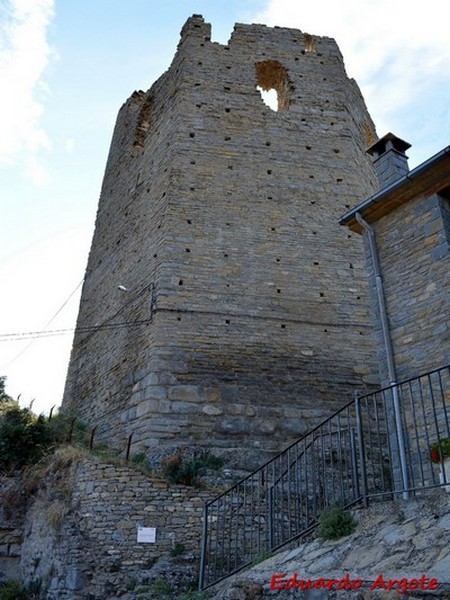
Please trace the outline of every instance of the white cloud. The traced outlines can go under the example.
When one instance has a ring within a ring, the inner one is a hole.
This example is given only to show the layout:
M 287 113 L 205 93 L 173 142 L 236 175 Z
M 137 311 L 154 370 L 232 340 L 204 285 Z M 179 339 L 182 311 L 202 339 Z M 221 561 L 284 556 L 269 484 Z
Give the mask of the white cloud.
M 0 334 L 74 328 L 80 293 L 78 286 L 84 272 L 86 254 L 89 247 L 91 231 L 83 227 L 62 230 L 56 234 L 31 244 L 20 252 L 0 262 L 0 280 L 3 292 L 0 316 Z M 7 375 L 7 392 L 15 398 L 21 393 L 21 405 L 26 405 L 36 396 L 36 401 L 32 408 L 36 412 L 48 412 L 51 405 L 60 405 L 72 341 L 73 333 L 61 336 L 21 341 L 0 341 L 0 375 Z
M 64 142 L 64 147 L 67 153 L 70 154 L 73 152 L 75 146 L 75 142 L 74 139 L 70 138 L 67 138 Z
M 266 9 L 257 16 L 258 21 L 263 23 L 296 28 L 308 33 L 335 38 L 343 54 L 348 74 L 356 79 L 362 90 L 370 110 L 379 125 L 391 122 L 393 113 L 400 110 L 419 94 L 426 94 L 429 89 L 448 77 L 450 70 L 450 45 L 448 41 L 448 25 L 444 0 L 431 0 L 425 5 L 404 0 L 348 0 L 316 2 L 307 2 L 295 0 L 268 0 Z
M 34 154 L 30 154 L 27 158 L 25 166 L 25 173 L 28 178 L 38 187 L 43 187 L 47 186 L 50 182 L 50 176 L 48 171 L 42 161 Z
M 19 165 L 27 176 L 36 184 L 41 185 L 47 177 L 44 173 L 45 169 L 39 158 L 39 153 L 50 149 L 51 143 L 40 122 L 43 111 L 43 106 L 38 94 L 43 90 L 41 79 L 52 55 L 52 50 L 47 39 L 47 31 L 53 16 L 54 0 L 7 0 L 2 7 L 2 23 L 0 27 L 0 85 L 2 92 L 0 96 L 0 165 Z

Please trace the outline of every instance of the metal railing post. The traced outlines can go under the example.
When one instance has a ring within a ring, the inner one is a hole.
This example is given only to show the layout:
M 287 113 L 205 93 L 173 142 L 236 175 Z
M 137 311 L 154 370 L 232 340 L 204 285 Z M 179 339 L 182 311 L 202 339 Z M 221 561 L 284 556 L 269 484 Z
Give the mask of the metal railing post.
M 361 491 L 362 499 L 364 507 L 368 508 L 367 487 L 367 474 L 366 469 L 365 454 L 362 421 L 361 413 L 360 400 L 359 395 L 355 392 L 354 397 L 356 416 L 356 422 L 358 442 L 358 448 L 360 457 L 361 469 Z
M 71 421 L 69 433 L 67 441 L 70 443 L 72 442 L 73 432 L 76 419 L 76 417 L 71 420 Z
M 89 445 L 89 449 L 92 450 L 93 448 L 94 439 L 95 433 L 97 429 L 98 426 L 94 426 L 91 432 Z
M 273 486 L 269 487 L 268 510 L 268 516 L 269 546 L 270 552 L 274 547 L 274 515 L 273 490 Z
M 400 411 L 400 403 L 398 390 L 398 386 L 396 385 L 392 387 L 392 388 L 395 423 L 397 440 L 399 452 L 400 465 L 403 489 L 402 496 L 404 500 L 408 500 L 409 496 L 408 488 L 409 486 L 405 447 Z
M 128 463 L 129 460 L 130 452 L 131 448 L 131 444 L 133 436 L 133 434 L 132 432 L 128 438 L 126 450 L 126 456 L 125 458 Z
M 353 426 L 350 430 L 350 438 L 351 460 L 352 476 L 354 488 L 355 498 L 356 499 L 360 497 L 360 491 L 358 474 L 357 465 L 356 444 L 355 435 L 355 429 Z
M 199 584 L 199 589 L 200 593 L 204 588 L 205 582 L 205 576 L 206 554 L 207 546 L 208 524 L 208 506 L 209 505 L 205 504 L 203 512 L 203 523 L 202 534 L 201 557 L 200 561 Z

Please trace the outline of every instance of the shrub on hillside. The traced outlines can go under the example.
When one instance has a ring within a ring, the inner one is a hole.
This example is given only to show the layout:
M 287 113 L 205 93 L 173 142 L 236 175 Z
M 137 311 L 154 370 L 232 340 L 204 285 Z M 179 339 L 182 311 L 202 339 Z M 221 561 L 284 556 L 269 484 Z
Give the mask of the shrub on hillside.
M 26 587 L 16 580 L 10 579 L 3 583 L 0 582 L 0 600 L 37 600 L 40 596 L 41 583 L 37 580 Z
M 163 460 L 161 465 L 164 476 L 171 482 L 182 484 L 189 486 L 194 486 L 199 485 L 201 477 L 205 474 L 208 469 L 219 469 L 223 464 L 223 459 L 212 454 L 207 451 L 203 451 L 199 453 L 195 453 L 191 458 L 185 458 L 181 451 Z
M 335 540 L 353 533 L 356 527 L 356 522 L 351 513 L 343 509 L 339 506 L 335 505 L 324 510 L 319 517 L 319 523 L 318 534 L 322 539 L 329 540 Z
M 19 407 L 18 403 L 14 403 L 0 413 L 0 473 L 19 469 L 40 459 L 55 441 L 44 416 L 36 416 L 28 409 Z

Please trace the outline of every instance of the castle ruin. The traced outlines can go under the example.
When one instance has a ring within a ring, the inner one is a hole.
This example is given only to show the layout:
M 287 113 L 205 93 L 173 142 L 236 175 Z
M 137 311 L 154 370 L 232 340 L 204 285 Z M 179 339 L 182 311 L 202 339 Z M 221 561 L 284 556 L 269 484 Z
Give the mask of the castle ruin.
M 227 45 L 211 42 L 211 27 L 198 14 L 187 20 L 172 64 L 147 92 L 134 92 L 119 112 L 107 163 L 84 285 L 62 408 L 97 429 L 96 437 L 123 446 L 125 438 L 133 433 L 133 443 L 146 448 L 184 443 L 207 447 L 239 456 L 247 450 L 246 464 L 256 452 L 259 460 L 301 435 L 351 398 L 351 392 L 377 382 L 362 237 L 338 224 L 339 217 L 378 189 L 371 160 L 365 151 L 376 139 L 374 127 L 356 82 L 347 77 L 339 48 L 332 38 L 312 36 L 295 29 L 237 24 Z M 266 105 L 259 90 L 276 90 L 278 111 Z

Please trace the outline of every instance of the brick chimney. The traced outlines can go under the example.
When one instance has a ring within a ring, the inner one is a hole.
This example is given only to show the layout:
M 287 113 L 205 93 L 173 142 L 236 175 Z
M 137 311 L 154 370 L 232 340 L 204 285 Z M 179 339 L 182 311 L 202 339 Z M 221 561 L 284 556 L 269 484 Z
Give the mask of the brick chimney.
M 405 152 L 412 145 L 390 133 L 388 133 L 371 146 L 367 151 L 374 159 L 373 163 L 375 168 L 380 188 L 381 190 L 398 180 L 409 172 L 408 159 Z

